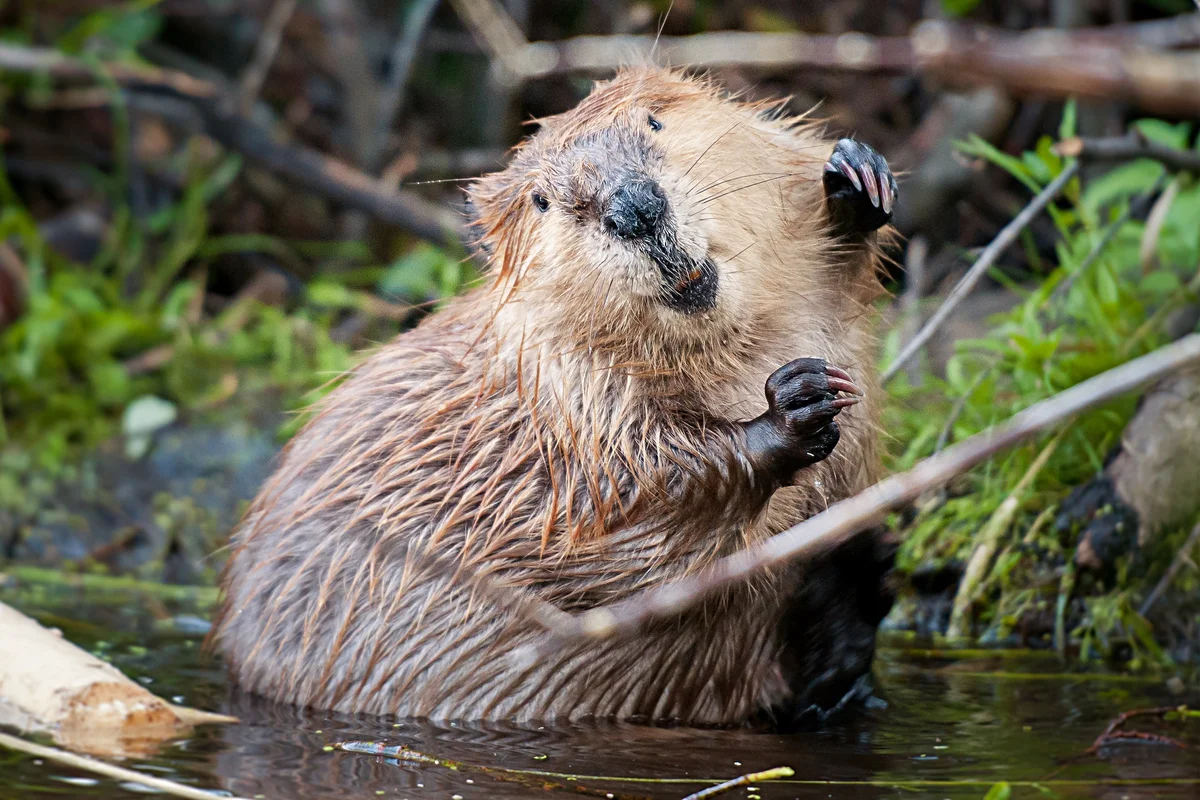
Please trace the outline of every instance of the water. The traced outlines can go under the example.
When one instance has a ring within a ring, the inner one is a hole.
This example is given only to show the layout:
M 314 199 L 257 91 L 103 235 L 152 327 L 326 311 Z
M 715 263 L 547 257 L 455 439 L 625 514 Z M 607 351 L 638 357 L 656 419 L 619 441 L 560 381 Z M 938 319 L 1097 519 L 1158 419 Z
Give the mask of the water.
M 461 725 L 344 717 L 285 708 L 231 692 L 219 665 L 202 655 L 194 623 L 163 627 L 171 611 L 143 599 L 114 606 L 75 602 L 48 612 L 44 603 L 8 599 L 88 648 L 105 653 L 128 674 L 168 699 L 238 715 L 241 724 L 204 729 L 164 747 L 155 757 L 130 759 L 125 766 L 203 788 L 281 800 L 384 798 L 423 800 L 589 796 L 621 798 L 681 798 L 713 781 L 786 764 L 797 772 L 793 782 L 760 783 L 721 796 L 741 800 L 799 798 L 983 798 L 995 781 L 1010 781 L 1014 797 L 1112 798 L 1199 798 L 1200 790 L 1200 721 L 1133 725 L 1189 740 L 1191 750 L 1134 742 L 1105 748 L 1098 758 L 1084 753 L 1112 717 L 1130 708 L 1200 702 L 1199 694 L 1171 695 L 1161 682 L 1108 675 L 1056 676 L 1057 662 L 1051 656 L 953 656 L 892 645 L 883 647 L 876 673 L 885 703 L 821 733 L 783 734 L 655 728 L 609 724 L 564 728 Z M 120 783 L 0 750 L 0 798 L 135 798 L 137 793 Z M 458 763 L 457 769 L 324 749 L 345 740 L 380 740 Z M 154 608 L 161 619 L 157 625 L 145 608 Z

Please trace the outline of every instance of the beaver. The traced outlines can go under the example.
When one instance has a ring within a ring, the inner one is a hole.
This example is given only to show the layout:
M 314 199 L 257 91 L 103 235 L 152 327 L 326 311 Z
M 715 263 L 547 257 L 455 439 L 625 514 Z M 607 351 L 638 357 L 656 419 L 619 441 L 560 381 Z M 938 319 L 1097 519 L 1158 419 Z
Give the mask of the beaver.
M 776 570 L 637 635 L 563 647 L 533 662 L 513 656 L 545 633 L 516 606 L 496 601 L 496 587 L 575 612 L 626 598 L 649 586 L 685 576 L 822 510 L 873 482 L 878 470 L 871 303 L 880 293 L 881 236 L 898 194 L 883 157 L 852 139 L 831 142 L 811 119 L 786 115 L 784 102 L 753 102 L 728 95 L 708 79 L 670 70 L 631 67 L 595 87 L 572 111 L 540 120 L 539 130 L 515 149 L 507 169 L 478 179 L 467 192 L 469 226 L 486 270 L 483 282 L 367 357 L 320 403 L 233 535 L 214 636 L 238 687 L 305 707 L 435 719 L 537 721 L 608 718 L 726 726 L 799 707 L 824 711 L 837 706 L 870 668 L 875 628 L 887 610 L 887 546 L 861 540 L 802 570 Z

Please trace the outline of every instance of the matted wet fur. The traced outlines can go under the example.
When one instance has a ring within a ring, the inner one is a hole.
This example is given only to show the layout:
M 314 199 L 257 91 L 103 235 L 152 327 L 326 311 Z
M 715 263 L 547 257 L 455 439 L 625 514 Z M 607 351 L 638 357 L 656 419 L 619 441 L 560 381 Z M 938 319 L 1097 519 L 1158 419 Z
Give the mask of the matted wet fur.
M 567 719 L 607 717 L 730 725 L 770 710 L 834 702 L 869 668 L 885 560 L 860 543 L 837 559 L 769 574 L 633 638 L 567 648 L 536 664 L 513 658 L 540 630 L 477 588 L 478 577 L 527 592 L 573 613 L 697 571 L 866 487 L 877 475 L 875 382 L 870 302 L 880 294 L 876 233 L 854 241 L 834 237 L 825 207 L 821 173 L 834 145 L 817 126 L 780 114 L 781 105 L 737 102 L 703 80 L 668 71 L 633 69 L 597 86 L 574 110 L 545 120 L 502 172 L 482 178 L 470 191 L 474 230 L 489 267 L 484 283 L 375 352 L 323 401 L 234 535 L 215 637 L 239 686 L 268 697 L 313 707 L 447 719 Z M 764 380 L 797 357 L 819 357 L 850 372 L 867 397 L 838 416 L 842 436 L 831 456 L 796 473 L 794 486 L 778 489 L 747 464 L 741 421 L 765 411 Z M 634 247 L 614 237 L 606 197 L 648 174 L 661 188 L 667 210 L 654 242 Z

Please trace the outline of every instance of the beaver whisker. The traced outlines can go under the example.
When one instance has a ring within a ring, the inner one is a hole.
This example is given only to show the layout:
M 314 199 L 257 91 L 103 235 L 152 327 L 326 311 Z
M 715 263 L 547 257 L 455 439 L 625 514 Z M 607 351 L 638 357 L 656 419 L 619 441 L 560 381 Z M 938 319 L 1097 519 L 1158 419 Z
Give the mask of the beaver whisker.
M 777 180 L 781 180 L 790 177 L 794 177 L 797 173 L 784 173 L 776 176 L 752 183 L 744 186 L 740 186 L 701 200 L 699 205 L 705 205 L 723 197 L 753 188 L 757 186 Z
M 733 125 L 724 132 L 715 138 L 711 144 L 706 147 L 687 170 L 683 173 L 683 177 L 687 177 L 691 172 L 712 149 L 718 142 L 722 140 L 725 136 L 745 123 L 737 120 Z
M 785 177 L 789 174 L 794 174 L 796 173 L 776 172 L 760 172 L 758 173 L 746 173 L 730 178 L 722 179 L 705 186 L 702 192 L 710 191 L 718 186 L 743 179 L 767 176 Z

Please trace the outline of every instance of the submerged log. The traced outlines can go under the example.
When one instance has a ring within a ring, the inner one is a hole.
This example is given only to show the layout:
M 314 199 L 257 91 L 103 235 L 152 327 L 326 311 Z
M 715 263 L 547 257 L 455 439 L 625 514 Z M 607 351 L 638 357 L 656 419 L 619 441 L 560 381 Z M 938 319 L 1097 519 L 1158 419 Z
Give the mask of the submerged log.
M 235 722 L 235 718 L 171 704 L 149 692 L 112 666 L 70 643 L 59 634 L 0 602 L 0 725 L 11 725 L 23 731 L 49 733 L 58 744 L 70 750 L 105 756 L 137 755 L 151 752 L 162 742 L 187 733 L 196 724 Z

